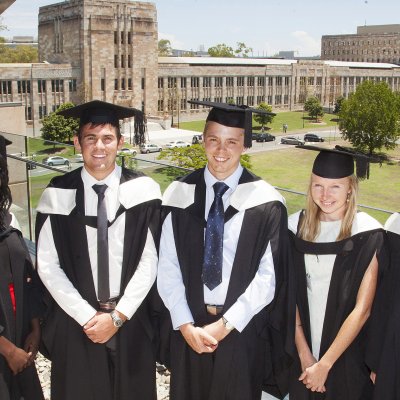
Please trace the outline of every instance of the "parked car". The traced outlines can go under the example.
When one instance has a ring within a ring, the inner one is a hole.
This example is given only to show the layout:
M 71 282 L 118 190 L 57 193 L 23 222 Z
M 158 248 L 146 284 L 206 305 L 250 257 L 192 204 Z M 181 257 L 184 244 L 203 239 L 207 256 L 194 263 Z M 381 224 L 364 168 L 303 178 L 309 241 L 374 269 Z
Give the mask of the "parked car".
M 35 164 L 31 162 L 27 162 L 26 165 L 27 169 L 30 170 L 35 169 L 37 168 L 36 164 Z
M 275 140 L 275 136 L 271 134 L 267 133 L 259 133 L 257 136 L 256 141 L 259 142 L 264 142 L 273 141 Z
M 201 134 L 197 135 L 194 135 L 192 139 L 192 144 L 198 144 L 203 143 L 203 135 Z
M 190 147 L 190 143 L 178 140 L 173 141 L 169 142 L 168 142 L 165 147 L 168 148 L 175 148 Z
M 252 140 L 256 140 L 259 134 L 260 133 L 254 132 L 252 132 Z
M 66 158 L 59 156 L 51 156 L 43 159 L 43 164 L 45 164 L 49 166 L 62 165 L 70 166 L 70 161 Z
M 316 134 L 312 133 L 306 133 L 304 136 L 304 141 L 307 142 L 324 142 L 324 138 Z
M 305 143 L 304 141 L 299 138 L 292 136 L 286 136 L 288 137 L 282 137 L 280 143 L 283 144 L 302 145 L 306 144 Z
M 156 144 L 152 143 L 147 143 L 140 146 L 140 152 L 142 153 L 146 153 L 157 152 L 162 151 L 162 147 Z
M 137 152 L 135 149 L 129 148 L 125 147 L 127 148 L 122 148 L 119 150 L 119 154 L 128 156 L 132 156 L 132 157 L 136 156 Z
M 82 163 L 84 162 L 82 154 L 78 153 L 76 155 L 75 153 L 74 162 L 78 163 Z

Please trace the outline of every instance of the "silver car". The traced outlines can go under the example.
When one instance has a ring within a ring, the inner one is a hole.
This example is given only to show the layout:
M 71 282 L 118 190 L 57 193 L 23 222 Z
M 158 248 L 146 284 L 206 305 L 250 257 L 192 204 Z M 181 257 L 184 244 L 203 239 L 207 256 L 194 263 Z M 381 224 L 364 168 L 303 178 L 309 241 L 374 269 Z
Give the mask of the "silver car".
M 143 153 L 159 152 L 162 151 L 162 147 L 156 144 L 152 143 L 147 143 L 140 146 L 140 152 Z
M 43 164 L 45 164 L 49 166 L 62 165 L 70 166 L 70 161 L 66 158 L 59 156 L 51 156 L 43 159 Z

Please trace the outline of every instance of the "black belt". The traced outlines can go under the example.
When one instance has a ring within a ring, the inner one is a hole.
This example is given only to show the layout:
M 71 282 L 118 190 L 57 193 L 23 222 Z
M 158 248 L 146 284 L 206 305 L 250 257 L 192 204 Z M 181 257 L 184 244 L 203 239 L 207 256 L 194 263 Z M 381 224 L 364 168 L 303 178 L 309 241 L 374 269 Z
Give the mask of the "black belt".
M 107 312 L 111 312 L 116 308 L 119 298 L 120 297 L 114 297 L 116 298 L 112 298 L 105 302 L 98 302 L 100 311 Z
M 206 309 L 208 314 L 213 315 L 217 315 L 222 314 L 223 309 L 223 305 L 210 305 L 206 304 Z

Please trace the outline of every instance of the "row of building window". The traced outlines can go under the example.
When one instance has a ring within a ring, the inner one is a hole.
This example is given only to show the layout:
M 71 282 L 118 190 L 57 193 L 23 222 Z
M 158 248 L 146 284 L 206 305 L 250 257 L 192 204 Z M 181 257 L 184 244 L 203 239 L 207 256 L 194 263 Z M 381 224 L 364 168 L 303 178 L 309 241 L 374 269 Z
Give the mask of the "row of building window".
M 255 106 L 266 100 L 268 104 L 273 105 L 289 105 L 289 95 L 270 95 L 266 96 L 256 96 L 256 103 L 254 102 L 255 98 L 254 96 L 239 96 L 235 97 L 229 96 L 225 97 L 225 103 L 233 103 L 237 105 L 244 105 L 246 100 L 246 105 L 251 106 Z M 158 110 L 159 112 L 176 110 L 177 102 L 175 99 L 168 99 L 166 103 L 167 107 L 165 111 L 164 106 L 165 104 L 164 99 L 158 99 Z M 180 110 L 186 110 L 190 107 L 190 110 L 194 110 L 199 109 L 199 105 L 195 104 L 187 103 L 187 99 L 181 97 L 180 102 Z M 223 97 L 203 97 L 201 101 L 206 101 L 223 102 Z M 191 98 L 190 101 L 199 101 L 199 98 Z
M 392 49 L 345 49 L 343 50 L 324 50 L 323 53 L 325 55 L 346 55 L 353 54 L 357 55 L 368 54 L 377 54 L 377 55 L 381 54 L 385 55 L 398 54 L 398 51 L 394 49 L 392 53 Z
M 114 67 L 117 68 L 125 68 L 126 66 L 129 68 L 133 67 L 132 66 L 132 58 L 130 54 L 128 55 L 127 60 L 127 64 L 126 62 L 126 58 L 124 54 L 123 54 L 119 57 L 118 55 L 114 55 Z
M 252 76 L 250 77 L 236 76 L 236 87 L 243 87 L 247 81 L 247 87 L 254 87 L 255 83 L 260 87 L 265 87 L 266 78 L 268 86 L 273 86 L 273 77 L 258 76 L 256 77 Z M 235 81 L 235 77 L 214 77 L 204 76 L 202 82 L 202 87 L 223 87 L 223 82 L 225 78 L 225 87 L 234 87 Z M 188 78 L 186 77 L 180 77 L 180 88 L 187 88 L 187 80 L 190 79 L 190 87 L 197 88 L 200 86 L 200 77 L 194 77 Z M 290 77 L 277 76 L 275 79 L 275 86 L 289 86 L 290 82 Z M 166 79 L 167 83 L 167 88 L 177 88 L 177 77 L 169 77 Z M 158 80 L 158 88 L 160 89 L 164 88 L 164 78 L 160 77 Z M 214 85 L 211 83 L 214 78 Z
M 126 32 L 122 31 L 118 32 L 119 31 L 114 31 L 114 44 L 125 44 L 125 41 L 127 44 L 131 44 L 132 40 L 132 33 L 130 32 Z
M 129 91 L 133 90 L 133 87 L 132 78 L 119 78 L 121 79 L 116 78 L 118 79 L 114 79 L 114 90 L 129 90 Z M 105 80 L 103 77 L 101 80 L 101 91 L 105 91 Z M 144 76 L 141 80 L 141 89 L 144 90 L 145 88 L 145 80 Z
M 355 46 L 376 45 L 395 45 L 399 46 L 400 44 L 400 40 L 394 39 L 383 39 L 381 40 L 366 40 L 344 41 L 327 41 L 323 42 L 323 46 L 335 47 L 342 46 Z
M 31 94 L 31 80 L 17 80 L 17 94 Z M 12 95 L 12 80 L 0 80 L 0 95 Z M 51 80 L 51 90 L 53 93 L 64 92 L 64 80 L 60 79 Z M 42 80 L 38 79 L 37 82 L 37 87 L 38 93 L 46 93 L 46 80 Z M 73 79 L 68 81 L 69 92 L 77 92 L 77 79 Z

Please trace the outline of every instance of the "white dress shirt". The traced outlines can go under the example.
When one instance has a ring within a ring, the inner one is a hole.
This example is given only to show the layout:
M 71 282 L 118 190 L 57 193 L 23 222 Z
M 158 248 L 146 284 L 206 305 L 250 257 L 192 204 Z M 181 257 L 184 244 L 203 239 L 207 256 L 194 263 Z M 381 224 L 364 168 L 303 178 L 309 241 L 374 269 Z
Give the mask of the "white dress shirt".
M 61 268 L 54 242 L 50 220 L 48 217 L 41 230 L 38 240 L 38 273 L 44 284 L 61 308 L 82 326 L 96 314 L 96 310 L 83 298 L 69 280 Z M 147 294 L 155 280 L 157 271 L 157 253 L 154 240 L 150 231 L 148 229 L 146 242 L 141 259 L 135 272 L 118 303 L 116 309 L 130 319 L 133 315 Z M 113 221 L 120 204 L 118 198 L 121 173 L 121 168 L 117 165 L 113 172 L 102 181 L 98 181 L 89 174 L 84 167 L 82 171 L 82 178 L 84 186 L 85 206 L 85 216 L 97 216 L 97 195 L 92 186 L 96 184 L 107 184 L 108 188 L 105 193 L 106 208 L 109 221 Z M 110 297 L 116 297 L 120 295 L 120 288 L 125 230 L 125 213 L 122 213 L 108 229 Z M 93 277 L 94 286 L 97 294 L 97 229 L 86 226 L 87 239 L 91 269 Z
M 175 245 L 171 218 L 169 214 L 164 222 L 161 236 L 157 286 L 160 294 L 170 313 L 174 329 L 178 329 L 182 324 L 195 322 L 186 299 L 185 291 Z M 272 301 L 275 291 L 275 276 L 273 260 L 270 243 L 269 243 L 260 263 L 258 271 L 247 289 L 227 311 L 224 316 L 240 333 L 246 326 L 255 314 Z M 245 211 L 237 212 L 224 226 L 223 253 L 222 282 L 212 292 L 204 285 L 204 304 L 224 305 L 225 301 L 243 220 Z M 237 187 L 243 168 L 239 165 L 235 172 L 223 182 L 230 187 L 223 196 L 224 209 L 226 210 L 230 203 L 230 197 Z M 206 168 L 204 174 L 206 186 L 205 219 L 207 219 L 208 213 L 214 198 L 213 184 L 218 181 Z

